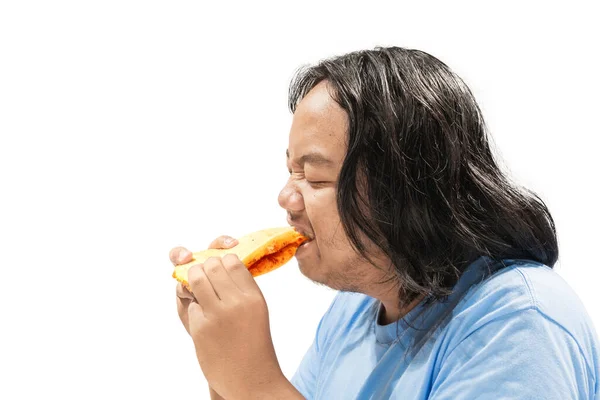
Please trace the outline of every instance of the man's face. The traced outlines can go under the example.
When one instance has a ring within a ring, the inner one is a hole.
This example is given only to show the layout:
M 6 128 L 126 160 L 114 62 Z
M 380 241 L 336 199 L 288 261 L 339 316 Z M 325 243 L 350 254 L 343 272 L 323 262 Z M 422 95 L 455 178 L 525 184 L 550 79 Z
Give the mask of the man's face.
M 302 100 L 295 111 L 289 138 L 289 145 L 287 153 L 287 165 L 291 176 L 279 196 L 279 203 L 288 213 L 288 222 L 313 240 L 300 247 L 295 255 L 301 272 L 310 279 L 338 290 L 358 291 L 368 284 L 369 265 L 352 247 L 341 224 L 337 208 L 336 191 L 337 181 L 346 150 L 347 114 L 330 96 L 324 81 L 310 91 Z

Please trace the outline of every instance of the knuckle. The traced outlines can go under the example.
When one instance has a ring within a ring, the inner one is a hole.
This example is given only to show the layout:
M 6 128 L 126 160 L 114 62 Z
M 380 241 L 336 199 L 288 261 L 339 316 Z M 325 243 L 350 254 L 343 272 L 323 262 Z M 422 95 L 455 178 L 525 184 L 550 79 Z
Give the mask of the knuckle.
M 194 287 L 201 286 L 203 285 L 205 278 L 202 276 L 197 276 L 191 279 L 190 280 L 190 286 Z
M 204 273 L 203 272 L 203 267 L 199 265 L 198 265 L 191 267 L 188 272 L 188 282 L 190 286 L 196 286 L 203 283 L 206 278 Z
M 230 307 L 234 309 L 244 309 L 244 303 L 241 299 L 235 298 L 234 298 L 230 300 Z
M 221 263 L 219 259 L 215 257 L 210 257 L 204 264 L 204 268 L 206 273 L 215 274 L 219 271 L 221 267 Z
M 238 269 L 244 266 L 237 255 L 233 254 L 228 254 L 223 257 L 223 265 L 229 270 L 233 270 Z
M 248 295 L 244 302 L 244 305 L 253 310 L 257 310 L 257 309 L 266 305 L 262 296 L 252 295 Z
M 207 258 L 204 263 L 205 266 L 209 266 L 213 264 L 215 264 L 219 262 L 219 258 L 214 256 L 210 256 L 212 257 Z
M 218 274 L 220 269 L 218 265 L 211 265 L 206 268 L 206 273 L 213 275 Z

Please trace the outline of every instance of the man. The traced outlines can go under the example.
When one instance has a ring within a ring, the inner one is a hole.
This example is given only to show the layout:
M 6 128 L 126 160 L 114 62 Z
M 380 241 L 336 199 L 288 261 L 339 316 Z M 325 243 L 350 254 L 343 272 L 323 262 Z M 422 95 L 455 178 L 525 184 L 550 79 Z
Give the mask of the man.
M 189 270 L 191 293 L 178 286 L 178 309 L 182 322 L 194 340 L 197 356 L 214 398 L 241 399 L 599 399 L 599 348 L 596 333 L 582 304 L 565 282 L 551 269 L 559 256 L 553 219 L 543 202 L 533 194 L 510 183 L 499 168 L 489 147 L 481 113 L 468 87 L 442 62 L 423 52 L 398 48 L 379 48 L 336 57 L 301 71 L 291 85 L 289 105 L 294 115 L 286 156 L 290 177 L 280 194 L 279 203 L 288 213 L 288 222 L 313 239 L 295 254 L 301 271 L 306 277 L 340 291 L 317 328 L 316 337 L 290 383 L 281 373 L 271 341 L 266 304 L 254 280 L 235 256 L 211 259 Z M 187 263 L 192 255 L 185 248 L 171 250 L 173 263 Z M 236 241 L 223 236 L 210 246 L 228 248 Z

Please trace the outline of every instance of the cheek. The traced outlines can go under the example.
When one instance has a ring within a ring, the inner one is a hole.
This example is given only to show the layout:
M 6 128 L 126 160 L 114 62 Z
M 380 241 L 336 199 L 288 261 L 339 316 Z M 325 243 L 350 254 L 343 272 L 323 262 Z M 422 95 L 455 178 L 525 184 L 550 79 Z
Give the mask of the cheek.
M 327 189 L 313 190 L 307 190 L 303 192 L 306 211 L 312 225 L 314 229 L 322 229 L 328 226 L 331 221 L 339 221 L 339 215 L 337 209 L 335 193 L 333 189 L 325 188 Z M 318 231 L 314 233 L 318 235 Z
M 322 253 L 327 253 L 339 250 L 347 251 L 348 241 L 341 223 L 337 207 L 336 193 L 334 188 L 324 188 L 326 189 L 316 190 L 311 193 L 305 193 L 304 197 L 306 211 L 314 232 L 317 237 L 320 249 Z

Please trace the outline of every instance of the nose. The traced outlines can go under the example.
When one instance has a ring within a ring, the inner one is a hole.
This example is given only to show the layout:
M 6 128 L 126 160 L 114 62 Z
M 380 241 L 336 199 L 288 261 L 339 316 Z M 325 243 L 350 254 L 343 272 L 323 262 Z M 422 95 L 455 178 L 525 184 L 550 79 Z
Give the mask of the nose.
M 283 208 L 289 212 L 300 212 L 304 210 L 304 203 L 302 194 L 294 187 L 288 183 L 280 192 L 278 198 L 279 205 Z

